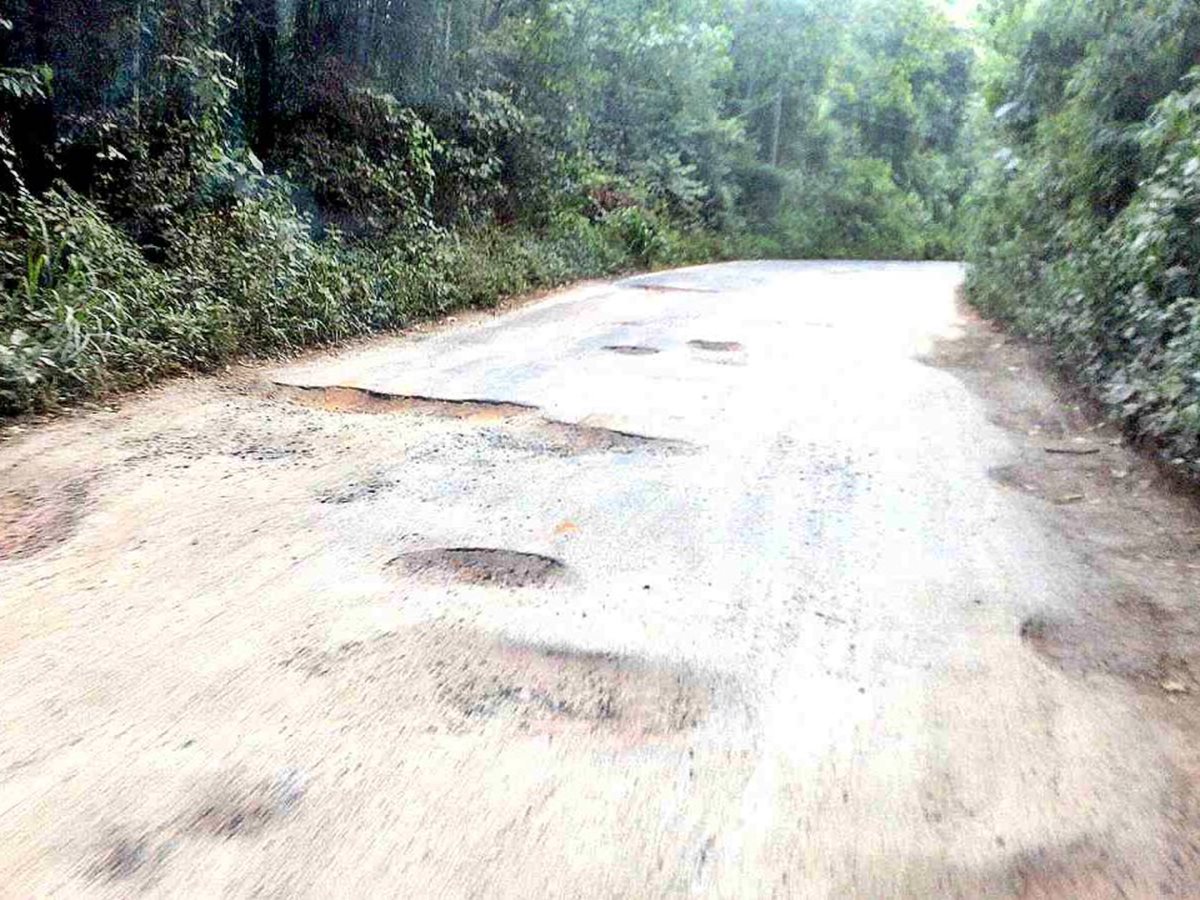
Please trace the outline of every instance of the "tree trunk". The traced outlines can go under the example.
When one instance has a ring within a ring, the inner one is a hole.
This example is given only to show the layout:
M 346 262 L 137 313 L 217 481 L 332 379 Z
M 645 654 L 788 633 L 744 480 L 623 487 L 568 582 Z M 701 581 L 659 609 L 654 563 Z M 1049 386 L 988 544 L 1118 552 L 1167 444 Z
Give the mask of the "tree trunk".
M 776 95 L 773 113 L 773 123 L 770 150 L 770 162 L 772 166 L 778 166 L 779 162 L 780 144 L 783 104 L 783 91 L 781 86 Z
M 277 0 L 258 0 L 255 18 L 256 36 L 255 47 L 258 64 L 258 85 L 257 100 L 258 122 L 256 132 L 256 151 L 260 158 L 268 158 L 274 149 L 276 137 L 276 92 L 278 35 L 279 29 Z
M 37 194 L 49 188 L 54 178 L 52 155 L 57 136 L 56 110 L 52 92 L 46 98 L 30 104 L 27 127 L 17 131 L 14 142 L 22 162 L 27 186 Z M 30 24 L 34 62 L 39 65 L 55 66 L 54 49 L 51 41 L 53 22 L 53 0 L 30 0 Z

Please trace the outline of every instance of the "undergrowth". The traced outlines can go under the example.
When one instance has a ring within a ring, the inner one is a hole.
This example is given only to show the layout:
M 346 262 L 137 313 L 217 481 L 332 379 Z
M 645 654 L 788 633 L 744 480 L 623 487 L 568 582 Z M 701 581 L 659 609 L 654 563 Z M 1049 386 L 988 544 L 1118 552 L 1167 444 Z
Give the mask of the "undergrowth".
M 108 222 L 100 206 L 64 187 L 36 198 L 25 194 L 5 211 L 0 251 L 5 277 L 0 319 L 0 415 L 27 412 L 147 383 L 178 372 L 210 370 L 240 356 L 286 353 L 380 330 L 399 328 L 464 307 L 490 307 L 503 298 L 584 278 L 710 259 L 726 252 L 718 238 L 683 232 L 639 211 L 619 210 L 595 219 L 565 214 L 541 230 L 490 227 L 363 243 L 348 241 L 334 231 L 314 238 L 312 223 L 280 194 L 244 199 L 189 219 L 172 241 L 168 260 L 152 264 L 130 238 Z

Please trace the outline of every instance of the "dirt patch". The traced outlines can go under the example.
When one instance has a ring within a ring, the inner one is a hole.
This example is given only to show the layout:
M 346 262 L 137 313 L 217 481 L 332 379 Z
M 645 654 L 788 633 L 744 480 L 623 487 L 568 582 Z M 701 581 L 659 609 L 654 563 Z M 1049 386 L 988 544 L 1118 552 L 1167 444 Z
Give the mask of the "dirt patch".
M 158 871 L 169 855 L 171 844 L 156 842 L 148 833 L 135 834 L 113 829 L 100 843 L 91 862 L 85 866 L 85 875 L 89 880 L 116 883 L 140 882 L 144 887 L 152 884 Z
M 82 515 L 88 492 L 82 482 L 76 481 L 63 484 L 53 484 L 48 482 L 30 490 L 10 490 L 0 493 L 0 561 L 27 558 L 64 542 L 73 534 Z
M 201 803 L 198 810 L 186 825 L 186 832 L 223 839 L 254 837 L 264 832 L 277 821 L 291 814 L 304 797 L 305 789 L 297 773 L 287 772 L 280 776 L 249 784 L 241 783 L 235 780 L 216 786 Z
M 1059 900 L 1067 897 L 1088 898 L 1092 900 L 1114 900 L 1139 895 L 1131 872 L 1108 852 L 1087 841 L 1080 841 L 1066 847 L 1049 850 L 1045 848 L 1016 855 L 1011 865 L 1008 880 L 1014 895 L 1022 900 Z
M 708 352 L 737 352 L 744 349 L 742 343 L 731 341 L 692 340 L 688 342 L 688 346 L 697 349 Z
M 1188 653 L 1187 646 L 1194 638 L 1181 627 L 1181 615 L 1144 597 L 1127 597 L 1081 604 L 1082 612 L 1071 615 L 1034 614 L 1022 621 L 1018 631 L 1022 641 L 1045 661 L 1068 674 L 1079 675 L 1106 674 L 1136 682 L 1156 692 L 1193 693 L 1200 685 L 1193 671 L 1195 658 Z
M 653 347 L 638 345 L 611 345 L 603 348 L 607 351 L 623 355 L 640 356 L 656 355 L 662 352 L 658 349 Z
M 987 471 L 991 480 L 1030 499 L 1030 510 L 1074 553 L 1095 587 L 1073 605 L 1030 617 L 1020 627 L 1022 641 L 1046 662 L 1072 675 L 1105 674 L 1124 678 L 1161 696 L 1200 689 L 1191 672 L 1200 673 L 1200 609 L 1193 599 L 1200 594 L 1200 513 L 1193 494 L 1182 492 L 1154 461 L 1144 458 L 1125 445 L 1120 430 L 1106 422 L 1077 390 L 1057 377 L 1035 347 L 1000 331 L 962 304 L 962 334 L 939 342 L 919 361 L 952 374 L 983 401 L 989 421 L 1007 431 L 1012 447 L 1012 460 Z
M 404 554 L 390 561 L 388 567 L 397 567 L 414 576 L 423 577 L 444 578 L 461 583 L 494 585 L 509 588 L 517 588 L 546 585 L 563 576 L 567 569 L 562 562 L 549 556 L 503 549 L 481 548 L 438 548 Z

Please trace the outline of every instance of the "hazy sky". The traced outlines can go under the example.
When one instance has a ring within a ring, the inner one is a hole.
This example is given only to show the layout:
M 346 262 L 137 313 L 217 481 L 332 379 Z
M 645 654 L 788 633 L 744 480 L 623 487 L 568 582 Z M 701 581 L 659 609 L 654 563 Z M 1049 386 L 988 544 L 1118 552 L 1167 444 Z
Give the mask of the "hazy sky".
M 950 13 L 952 18 L 959 22 L 966 23 L 978 4 L 978 0 L 947 0 L 947 4 L 950 8 Z

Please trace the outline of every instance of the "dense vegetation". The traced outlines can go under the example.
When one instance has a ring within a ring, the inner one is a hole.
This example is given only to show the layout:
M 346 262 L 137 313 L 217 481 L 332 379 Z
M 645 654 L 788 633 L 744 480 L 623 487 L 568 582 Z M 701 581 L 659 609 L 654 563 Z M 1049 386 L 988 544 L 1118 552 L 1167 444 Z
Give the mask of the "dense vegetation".
M 1181 0 L 991 0 L 980 9 L 982 107 L 978 145 L 983 162 L 969 201 L 970 296 L 984 311 L 1006 319 L 1053 347 L 1061 363 L 1102 397 L 1135 434 L 1150 441 L 1178 465 L 1200 475 L 1200 2 Z
M 959 254 L 957 209 L 970 180 L 962 134 L 971 92 L 972 47 L 934 0 L 3 0 L 0 23 L 0 414 L 23 411 L 184 370 L 210 368 L 237 355 L 293 350 L 581 276 L 727 256 L 951 256 Z

